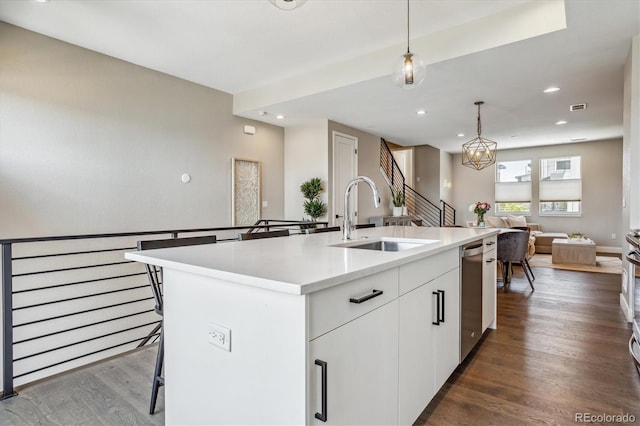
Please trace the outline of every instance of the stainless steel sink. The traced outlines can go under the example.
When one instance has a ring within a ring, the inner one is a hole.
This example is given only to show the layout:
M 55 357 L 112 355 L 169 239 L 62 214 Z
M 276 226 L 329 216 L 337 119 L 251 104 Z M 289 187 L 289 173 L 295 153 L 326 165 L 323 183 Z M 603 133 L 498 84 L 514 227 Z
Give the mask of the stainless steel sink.
M 419 247 L 439 241 L 437 240 L 428 240 L 400 239 L 378 238 L 374 240 L 363 240 L 339 244 L 334 246 L 339 247 L 352 248 L 370 250 L 392 252 L 397 252 Z

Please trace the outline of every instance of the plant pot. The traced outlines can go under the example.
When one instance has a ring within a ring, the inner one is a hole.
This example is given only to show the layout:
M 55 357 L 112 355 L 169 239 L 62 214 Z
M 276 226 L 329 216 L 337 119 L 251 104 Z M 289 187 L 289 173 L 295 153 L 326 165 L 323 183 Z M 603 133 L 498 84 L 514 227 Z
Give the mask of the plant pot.
M 403 216 L 407 216 L 408 215 L 408 211 L 406 206 L 403 206 L 402 209 L 402 214 Z
M 395 207 L 394 205 L 393 210 L 393 216 L 402 216 L 402 211 L 403 207 Z

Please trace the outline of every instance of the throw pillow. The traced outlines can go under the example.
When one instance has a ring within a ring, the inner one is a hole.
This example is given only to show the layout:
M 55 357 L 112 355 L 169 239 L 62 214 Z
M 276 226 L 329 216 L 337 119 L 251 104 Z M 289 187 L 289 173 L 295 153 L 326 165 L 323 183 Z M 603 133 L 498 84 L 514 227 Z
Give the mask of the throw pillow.
M 485 224 L 487 227 L 498 228 L 507 228 L 510 227 L 506 225 L 504 220 L 500 217 L 492 216 L 486 216 L 485 219 Z
M 515 226 L 526 227 L 527 225 L 526 220 L 524 216 L 516 216 L 510 215 L 507 217 L 507 221 L 509 225 L 509 227 L 517 227 Z

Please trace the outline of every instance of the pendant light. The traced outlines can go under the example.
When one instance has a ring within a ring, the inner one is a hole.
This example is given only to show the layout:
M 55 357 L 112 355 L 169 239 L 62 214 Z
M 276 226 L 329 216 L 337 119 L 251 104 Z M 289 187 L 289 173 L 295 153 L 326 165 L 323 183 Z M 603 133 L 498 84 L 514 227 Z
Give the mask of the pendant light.
M 496 161 L 497 143 L 488 139 L 481 137 L 481 127 L 480 106 L 485 102 L 479 101 L 474 103 L 478 107 L 477 126 L 477 137 L 469 141 L 462 145 L 462 164 L 477 170 L 481 170 L 495 163 Z
M 392 78 L 395 84 L 402 88 L 409 89 L 416 87 L 423 81 L 426 75 L 426 66 L 421 58 L 410 51 L 409 42 L 410 15 L 409 4 L 409 0 L 407 0 L 407 52 L 400 57 L 393 69 Z

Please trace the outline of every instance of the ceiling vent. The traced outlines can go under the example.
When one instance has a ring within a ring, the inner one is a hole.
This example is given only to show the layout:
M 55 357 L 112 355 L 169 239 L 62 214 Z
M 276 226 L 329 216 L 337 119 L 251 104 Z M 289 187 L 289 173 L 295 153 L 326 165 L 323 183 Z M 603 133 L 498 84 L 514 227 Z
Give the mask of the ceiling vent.
M 570 105 L 570 111 L 575 111 L 584 110 L 587 108 L 587 104 L 585 103 L 582 103 L 578 104 Z

